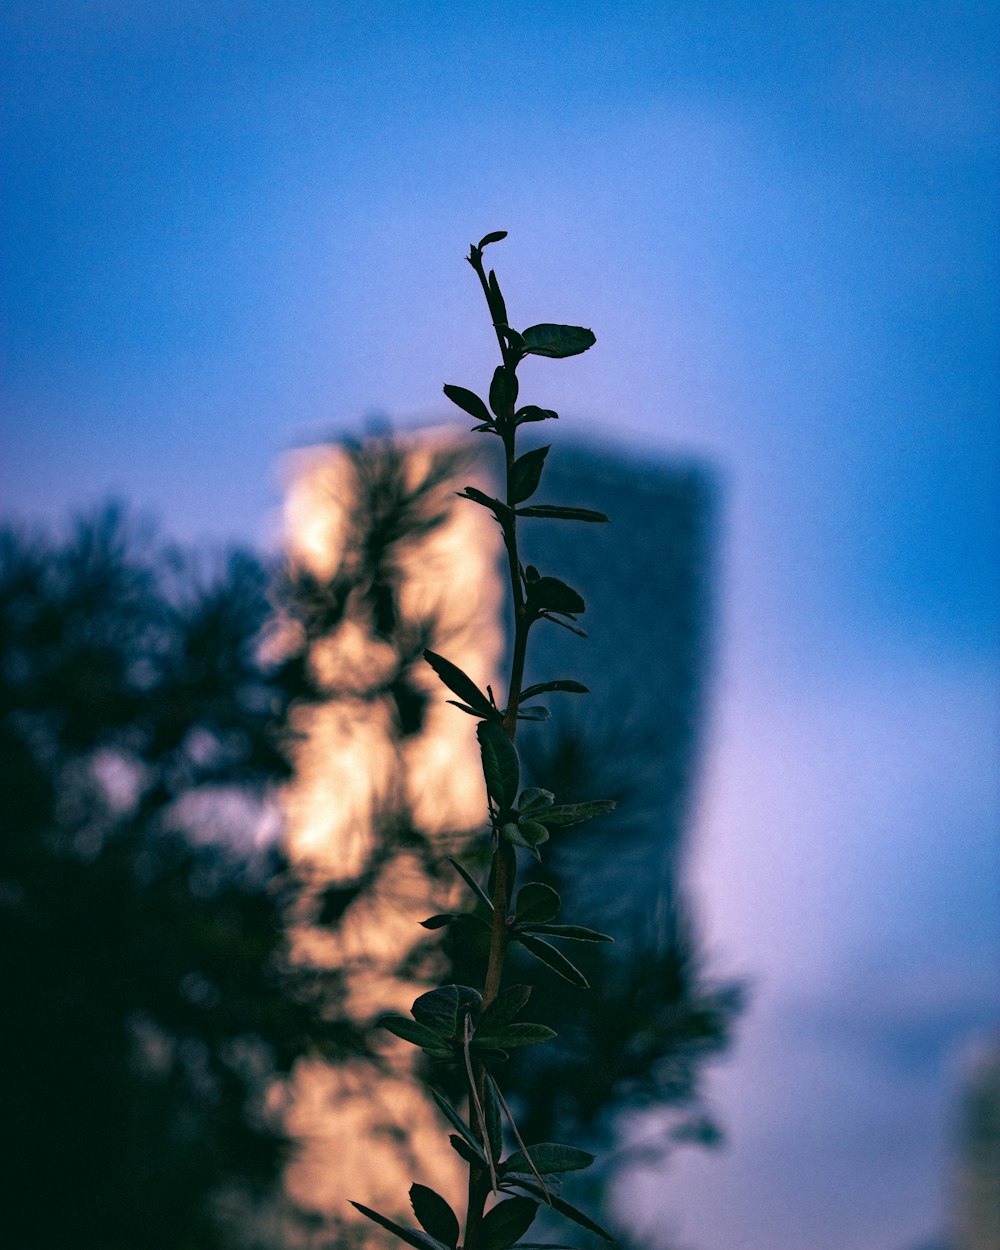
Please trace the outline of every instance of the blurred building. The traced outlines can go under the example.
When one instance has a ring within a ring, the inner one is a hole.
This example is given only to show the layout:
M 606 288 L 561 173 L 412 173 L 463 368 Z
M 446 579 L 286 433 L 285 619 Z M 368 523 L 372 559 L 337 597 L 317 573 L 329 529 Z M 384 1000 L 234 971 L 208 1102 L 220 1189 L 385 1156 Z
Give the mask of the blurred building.
M 518 739 L 525 767 L 547 786 L 555 775 L 578 787 L 583 771 L 588 796 L 624 799 L 613 823 L 565 842 L 572 860 L 566 915 L 617 933 L 621 952 L 668 940 L 675 915 L 677 870 L 695 768 L 707 671 L 712 485 L 699 467 L 645 462 L 607 448 L 556 445 L 534 502 L 580 505 L 608 513 L 612 525 L 525 519 L 520 529 L 522 559 L 582 592 L 589 641 L 546 621 L 534 627 L 526 680 L 574 678 L 590 686 L 591 696 L 546 695 L 552 722 L 525 726 Z M 299 713 L 297 779 L 288 796 L 288 850 L 325 885 L 348 888 L 368 874 L 375 890 L 343 917 L 334 933 L 303 925 L 301 957 L 349 968 L 347 991 L 353 1009 L 373 1019 L 383 1010 L 405 1010 L 424 986 L 399 971 L 414 964 L 424 932 L 417 924 L 455 894 L 453 882 L 427 876 L 427 859 L 407 849 L 380 862 L 376 842 L 393 820 L 427 831 L 434 851 L 441 854 L 483 823 L 485 804 L 472 721 L 446 703 L 447 693 L 425 663 L 412 670 L 427 699 L 425 714 L 404 734 L 388 691 L 400 658 L 398 644 L 372 627 L 371 604 L 341 613 L 311 648 L 311 664 L 330 698 Z M 400 1216 L 411 1179 L 434 1185 L 461 1209 L 463 1177 L 413 1076 L 414 1048 L 402 1043 L 387 1046 L 388 1073 L 378 1074 L 364 1064 L 304 1069 L 289 1126 L 301 1144 L 287 1177 L 291 1196 L 308 1207 L 343 1218 L 349 1197 Z M 481 462 L 459 465 L 427 495 L 447 519 L 402 539 L 390 560 L 398 577 L 398 630 L 415 636 L 434 617 L 431 645 L 495 691 L 503 649 L 506 582 L 497 527 L 489 513 L 453 493 L 471 481 L 489 489 Z M 287 514 L 290 559 L 320 582 L 340 577 L 362 535 L 358 460 L 340 447 L 302 453 L 294 467 Z M 429 434 L 400 442 L 404 478 L 415 484 L 430 472 L 434 455 L 452 446 L 452 435 Z M 547 847 L 554 862 L 564 853 Z

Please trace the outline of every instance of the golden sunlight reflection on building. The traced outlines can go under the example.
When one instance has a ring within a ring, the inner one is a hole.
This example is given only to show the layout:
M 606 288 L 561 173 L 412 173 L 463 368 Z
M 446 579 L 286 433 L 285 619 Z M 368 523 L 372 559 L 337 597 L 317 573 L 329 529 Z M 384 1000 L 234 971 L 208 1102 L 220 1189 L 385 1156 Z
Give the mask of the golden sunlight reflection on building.
M 396 971 L 427 934 L 417 922 L 446 907 L 456 891 L 450 878 L 436 884 L 426 869 L 426 857 L 404 840 L 392 848 L 392 829 L 417 829 L 428 835 L 433 854 L 455 849 L 485 820 L 485 800 L 472 721 L 446 703 L 447 693 L 428 665 L 417 663 L 411 679 L 429 696 L 419 731 L 401 734 L 396 707 L 385 691 L 399 665 L 399 648 L 373 628 L 370 613 L 350 599 L 347 612 L 311 649 L 309 663 L 329 701 L 296 709 L 293 726 L 302 737 L 296 749 L 296 776 L 286 795 L 287 849 L 293 861 L 321 890 L 333 884 L 366 883 L 334 929 L 303 922 L 296 935 L 296 957 L 344 975 L 348 1011 L 354 1019 L 369 1020 L 388 1010 L 404 1011 L 427 986 Z M 287 1192 L 300 1205 L 342 1220 L 354 1216 L 348 1198 L 402 1216 L 411 1180 L 430 1184 L 461 1208 L 465 1183 L 458 1158 L 446 1145 L 436 1113 L 412 1075 L 416 1049 L 387 1036 L 381 1041 L 388 1067 L 382 1075 L 363 1062 L 301 1064 L 287 1125 L 297 1147 L 286 1174 Z M 456 500 L 454 491 L 478 475 L 467 466 L 461 479 L 433 477 L 442 455 L 453 454 L 451 433 L 430 432 L 392 444 L 403 449 L 399 462 L 408 489 L 434 483 L 423 498 L 428 510 L 445 514 L 442 523 L 401 539 L 392 549 L 399 632 L 435 621 L 434 646 L 483 683 L 494 679 L 502 647 L 498 531 L 484 510 Z M 288 554 L 292 567 L 329 580 L 361 557 L 361 529 L 371 515 L 372 478 L 362 480 L 356 459 L 345 449 L 327 447 L 300 452 L 293 458 L 286 516 Z

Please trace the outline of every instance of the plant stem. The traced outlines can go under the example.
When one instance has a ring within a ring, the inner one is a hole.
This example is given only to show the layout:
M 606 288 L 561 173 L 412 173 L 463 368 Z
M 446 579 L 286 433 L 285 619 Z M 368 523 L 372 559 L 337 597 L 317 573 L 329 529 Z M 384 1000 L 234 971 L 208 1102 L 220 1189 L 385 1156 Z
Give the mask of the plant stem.
M 516 429 L 513 400 L 508 400 L 505 411 L 498 419 L 505 455 L 505 501 L 510 509 L 510 518 L 504 529 L 514 613 L 514 641 L 506 708 L 503 724 L 504 732 L 513 741 L 516 735 L 518 710 L 522 685 L 529 625 L 526 609 L 517 544 L 516 519 L 512 502 L 511 479 L 514 462 Z M 483 1004 L 485 1010 L 499 994 L 508 940 L 507 915 L 516 875 L 516 858 L 513 846 L 499 838 L 493 861 L 493 908 L 488 965 L 484 985 Z M 464 1250 L 478 1250 L 485 1204 L 491 1189 L 486 1169 L 470 1164 Z M 481 254 L 474 249 L 469 259 L 479 278 L 489 306 L 489 287 L 482 265 Z M 485 1068 L 478 1060 L 474 1065 L 475 1092 L 482 1104 L 485 1099 Z M 513 370 L 516 362 L 495 322 L 494 327 L 505 368 Z M 472 1123 L 477 1135 L 487 1137 L 481 1143 L 488 1154 L 492 1150 L 487 1135 L 482 1135 L 478 1124 Z M 470 1105 L 474 1095 L 470 1089 Z

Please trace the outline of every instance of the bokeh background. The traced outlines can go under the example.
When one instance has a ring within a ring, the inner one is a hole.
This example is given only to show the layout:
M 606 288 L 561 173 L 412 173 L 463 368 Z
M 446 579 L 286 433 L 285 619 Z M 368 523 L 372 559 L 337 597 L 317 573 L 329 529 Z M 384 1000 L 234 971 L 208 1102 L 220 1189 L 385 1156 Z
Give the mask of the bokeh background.
M 997 6 L 972 0 L 904 4 L 480 3 L 10 3 L 3 7 L 3 518 L 62 525 L 72 511 L 113 494 L 138 503 L 181 540 L 278 545 L 282 456 L 294 447 L 358 430 L 373 412 L 410 426 L 443 418 L 442 382 L 477 386 L 494 365 L 477 289 L 462 255 L 487 229 L 511 232 L 494 253 L 515 325 L 551 319 L 594 326 L 598 348 L 558 370 L 522 370 L 569 426 L 636 456 L 695 458 L 712 466 L 721 495 L 716 547 L 716 661 L 687 876 L 715 967 L 749 980 L 753 1003 L 710 1093 L 729 1140 L 723 1152 L 676 1154 L 667 1173 L 637 1175 L 628 1202 L 649 1232 L 707 1250 L 914 1250 L 944 1228 L 962 1057 L 998 1024 L 998 479 L 998 26 Z

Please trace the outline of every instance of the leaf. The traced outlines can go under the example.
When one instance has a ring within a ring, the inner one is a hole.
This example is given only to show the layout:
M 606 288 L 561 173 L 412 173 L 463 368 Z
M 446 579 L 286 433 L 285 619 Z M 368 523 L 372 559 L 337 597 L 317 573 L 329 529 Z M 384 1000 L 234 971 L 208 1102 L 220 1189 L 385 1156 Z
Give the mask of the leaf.
M 477 990 L 463 985 L 449 984 L 430 991 L 418 997 L 413 1004 L 411 1009 L 414 1019 L 447 1040 L 461 1036 L 463 1019 L 469 1013 L 475 1021 L 481 1009 L 482 997 Z
M 452 1147 L 466 1163 L 480 1166 L 488 1170 L 488 1162 L 485 1152 L 476 1144 L 475 1148 L 464 1138 L 452 1134 L 448 1136 Z
M 445 395 L 460 408 L 476 420 L 489 426 L 493 424 L 492 418 L 484 401 L 472 391 L 456 385 L 445 384 L 443 388 Z
M 548 419 L 558 419 L 558 413 L 553 410 L 547 410 L 534 405 L 528 405 L 518 410 L 515 414 L 515 420 L 517 425 L 530 422 L 536 422 Z
M 515 912 L 515 923 L 522 924 L 545 923 L 552 920 L 558 913 L 561 901 L 559 894 L 552 887 L 540 882 L 529 882 L 518 891 Z
M 456 700 L 446 700 L 446 703 L 459 709 L 477 719 L 482 719 L 482 713 L 467 705 Z
M 419 1250 L 452 1250 L 448 1246 L 428 1234 L 415 1229 L 410 1229 L 400 1225 L 375 1211 L 359 1203 L 351 1201 L 355 1208 L 369 1219 L 385 1228 L 401 1240 Z
M 518 720 L 537 722 L 542 722 L 551 719 L 551 714 L 548 709 L 541 705 L 536 705 L 529 707 L 519 707 L 517 715 Z
M 509 810 L 515 802 L 519 783 L 519 761 L 516 749 L 499 724 L 493 720 L 479 722 L 476 733 L 480 743 L 483 768 L 488 793 L 502 810 Z
M 491 1064 L 506 1061 L 509 1057 L 507 1052 L 498 1048 L 486 1047 L 477 1050 L 477 1056 L 486 1068 Z
M 526 353 L 553 358 L 565 358 L 587 351 L 596 341 L 596 337 L 589 328 L 543 323 L 529 327 L 523 331 Z
M 491 232 L 484 236 L 479 243 L 476 250 L 482 251 L 488 245 L 502 240 L 507 237 L 508 232 L 504 230 L 500 230 Z
M 550 447 L 544 446 L 527 452 L 518 458 L 511 467 L 508 492 L 510 504 L 522 503 L 534 494 L 539 484 L 544 463 Z
M 508 323 L 508 317 L 504 299 L 500 290 L 499 284 L 494 271 L 490 269 L 487 282 L 488 293 L 487 297 L 494 324 L 505 327 Z
M 460 1231 L 459 1221 L 449 1203 L 433 1189 L 415 1182 L 410 1188 L 409 1195 L 412 1208 L 419 1223 L 426 1232 L 453 1250 L 457 1247 Z
M 557 1173 L 586 1169 L 594 1162 L 595 1156 L 586 1151 L 571 1146 L 554 1143 L 542 1143 L 526 1148 L 536 1171 L 542 1174 Z M 503 1161 L 502 1170 L 508 1172 L 530 1173 L 530 1165 L 528 1159 L 523 1151 L 517 1151 Z
M 497 325 L 496 328 L 506 341 L 509 349 L 516 353 L 519 358 L 524 355 L 524 344 L 523 337 L 518 332 L 507 325 Z
M 573 925 L 559 925 L 542 923 L 540 924 L 531 924 L 530 928 L 532 933 L 586 942 L 613 942 L 614 938 L 595 930 L 586 927 Z
M 586 611 L 585 601 L 579 593 L 560 579 L 546 575 L 528 583 L 526 588 L 528 608 L 536 613 L 546 610 L 567 614 L 580 614 Z
M 418 1046 L 435 1050 L 442 1049 L 443 1038 L 438 1031 L 426 1024 L 401 1015 L 386 1015 L 378 1021 L 379 1026 L 399 1037 Z
M 501 832 L 504 838 L 513 845 L 534 851 L 537 846 L 541 845 L 549 839 L 549 833 L 545 826 L 529 819 L 521 819 L 517 821 L 511 821 L 502 825 Z
M 502 524 L 512 515 L 512 510 L 507 505 L 497 498 L 489 496 L 477 488 L 468 485 L 460 492 L 456 492 L 459 497 L 467 498 L 491 510 Z
M 550 1192 L 550 1204 L 552 1208 L 586 1229 L 596 1233 L 605 1240 L 611 1242 L 615 1240 L 608 1232 L 583 1212 L 565 1200 Z M 546 1193 L 533 1181 L 519 1178 L 510 1182 L 544 1200 Z
M 530 505 L 516 510 L 517 516 L 557 519 L 565 519 L 589 522 L 606 522 L 610 519 L 605 514 L 588 509 L 553 505 Z
M 477 1032 L 474 1044 L 481 1049 L 513 1049 L 521 1046 L 539 1044 L 558 1036 L 553 1030 L 544 1025 L 524 1022 L 509 1024 L 500 1031 L 481 1035 Z
M 617 805 L 615 800 L 600 800 L 554 806 L 538 816 L 549 828 L 568 827 L 585 822 L 597 816 L 611 812 Z
M 489 718 L 497 715 L 488 698 L 464 671 L 452 662 L 426 648 L 423 653 L 424 659 L 429 663 L 443 683 L 467 705 L 483 716 Z
M 518 810 L 521 815 L 529 815 L 537 813 L 553 805 L 554 796 L 552 792 L 536 787 L 530 787 L 521 792 L 518 803 Z
M 526 700 L 543 693 L 556 692 L 565 692 L 583 694 L 590 693 L 589 688 L 580 682 L 569 680 L 556 680 L 533 685 L 521 692 L 520 699 Z
M 532 987 L 527 985 L 516 985 L 503 990 L 483 1012 L 479 1025 L 480 1030 L 491 1033 L 503 1028 L 510 1023 L 520 1010 L 525 1006 L 531 995 Z
M 491 911 L 493 911 L 493 903 L 487 894 L 482 888 L 461 864 L 452 857 L 448 857 L 449 861 L 466 883 L 487 907 Z
M 506 1250 L 516 1242 L 532 1224 L 538 1209 L 537 1203 L 528 1198 L 514 1197 L 500 1202 L 487 1213 L 482 1222 L 480 1236 L 480 1244 L 483 1250 Z
M 586 631 L 558 615 L 552 615 L 546 611 L 542 611 L 539 615 L 540 619 L 546 619 L 566 629 L 575 635 L 584 638 L 588 637 Z
M 498 419 L 504 417 L 516 402 L 518 391 L 518 382 L 516 374 L 513 369 L 508 369 L 504 364 L 496 367 L 491 385 L 489 397 L 490 407 Z
M 581 988 L 589 988 L 589 983 L 583 973 L 554 947 L 541 939 L 533 937 L 525 933 L 515 933 L 514 937 L 532 954 L 559 975 L 571 983 Z
M 457 914 L 451 913 L 434 915 L 423 921 L 419 922 L 421 926 L 429 930 L 435 930 L 446 927 L 454 922 L 457 918 Z
M 431 1094 L 439 1108 L 452 1125 L 459 1133 L 469 1148 L 479 1152 L 479 1161 L 486 1167 L 486 1156 L 471 1129 L 464 1121 L 455 1109 L 436 1091 L 432 1089 Z

